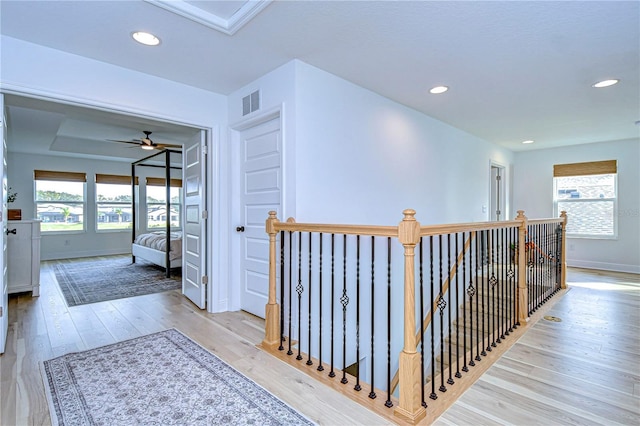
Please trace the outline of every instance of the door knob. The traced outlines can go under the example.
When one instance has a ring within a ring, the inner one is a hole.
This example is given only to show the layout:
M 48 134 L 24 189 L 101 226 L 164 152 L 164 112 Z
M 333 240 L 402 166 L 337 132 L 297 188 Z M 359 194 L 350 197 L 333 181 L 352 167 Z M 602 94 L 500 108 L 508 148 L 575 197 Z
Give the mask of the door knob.
M 236 226 L 236 231 L 239 232 L 244 232 L 245 230 L 244 226 L 238 226 L 237 228 Z
M 6 232 L 7 235 L 12 234 L 16 235 L 17 233 L 17 229 L 10 229 L 12 230 L 7 229 Z

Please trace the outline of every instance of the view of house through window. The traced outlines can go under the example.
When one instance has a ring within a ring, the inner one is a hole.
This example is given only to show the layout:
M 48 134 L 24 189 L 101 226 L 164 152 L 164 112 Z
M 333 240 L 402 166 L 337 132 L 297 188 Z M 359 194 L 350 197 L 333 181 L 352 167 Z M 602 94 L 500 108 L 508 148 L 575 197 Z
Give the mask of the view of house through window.
M 116 230 L 132 229 L 132 205 L 131 178 L 127 176 L 123 176 L 96 174 L 96 188 L 97 230 L 101 231 Z
M 165 228 L 167 219 L 166 204 L 166 194 L 165 179 L 159 178 L 147 178 L 146 189 L 147 213 L 147 228 Z M 170 206 L 169 217 L 172 228 L 180 228 L 181 224 L 181 199 L 182 183 L 180 179 L 171 179 L 170 192 Z
M 567 236 L 604 238 L 616 236 L 616 220 L 617 186 L 616 162 L 579 163 L 554 166 L 554 208 L 556 215 L 565 210 L 569 218 L 567 226 Z
M 36 217 L 42 221 L 41 226 L 42 232 L 73 232 L 84 231 L 86 174 L 82 173 L 52 172 L 36 170 L 34 178 L 35 191 Z

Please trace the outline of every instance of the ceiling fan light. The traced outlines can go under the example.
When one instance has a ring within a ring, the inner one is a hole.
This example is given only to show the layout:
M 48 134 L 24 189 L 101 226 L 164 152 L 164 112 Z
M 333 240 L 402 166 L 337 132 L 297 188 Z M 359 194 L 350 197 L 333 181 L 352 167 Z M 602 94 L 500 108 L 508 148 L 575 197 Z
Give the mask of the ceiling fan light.
M 154 35 L 150 33 L 139 31 L 132 33 L 132 37 L 138 42 L 145 45 L 150 46 L 155 46 L 160 44 L 160 39 Z
M 144 150 L 152 150 L 155 148 L 152 145 L 142 144 L 141 147 Z

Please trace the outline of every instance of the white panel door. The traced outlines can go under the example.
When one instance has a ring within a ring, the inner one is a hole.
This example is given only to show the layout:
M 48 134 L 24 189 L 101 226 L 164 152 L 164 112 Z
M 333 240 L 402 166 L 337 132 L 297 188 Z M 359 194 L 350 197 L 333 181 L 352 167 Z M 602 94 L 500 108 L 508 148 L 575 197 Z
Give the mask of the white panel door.
M 206 163 L 205 159 L 206 147 L 206 133 L 201 130 L 197 141 L 192 141 L 184 151 L 183 160 L 183 175 L 184 209 L 183 252 L 182 272 L 183 278 L 182 286 L 183 294 L 202 310 L 206 307 L 207 271 L 206 239 L 207 235 L 206 189 Z
M 240 140 L 241 146 L 241 213 L 240 224 L 236 230 L 240 233 L 241 261 L 241 308 L 264 319 L 268 296 L 268 283 L 269 239 L 265 231 L 265 221 L 270 210 L 276 211 L 280 217 L 281 192 L 282 184 L 281 162 L 282 152 L 280 119 L 276 118 L 242 131 Z
M 4 102 L 3 95 L 0 93 L 0 113 L 2 132 L 2 141 L 0 149 L 0 166 L 2 169 L 0 193 L 0 221 L 2 225 L 2 252 L 0 255 L 0 273 L 2 277 L 0 290 L 2 291 L 0 305 L 0 353 L 4 353 L 5 349 L 8 327 L 8 290 L 7 267 L 7 204 L 7 145 L 6 147 L 7 130 L 6 119 L 4 109 Z

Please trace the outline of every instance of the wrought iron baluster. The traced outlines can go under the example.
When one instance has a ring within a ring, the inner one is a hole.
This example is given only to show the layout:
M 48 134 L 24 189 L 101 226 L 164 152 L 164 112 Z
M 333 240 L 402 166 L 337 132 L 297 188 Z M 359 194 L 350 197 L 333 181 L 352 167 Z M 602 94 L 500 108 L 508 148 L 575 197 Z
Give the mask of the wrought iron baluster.
M 456 369 L 455 378 L 461 378 L 460 367 L 460 347 L 459 336 L 460 306 L 459 271 L 459 263 L 458 259 L 459 249 L 458 242 L 459 238 L 459 234 L 457 232 L 455 235 L 455 251 L 456 255 L 455 272 L 456 315 Z M 464 238 L 463 236 L 462 245 L 464 251 Z M 463 257 L 464 257 L 465 253 L 462 253 Z M 467 352 L 465 351 L 463 355 Z M 464 305 L 464 298 L 463 303 Z M 464 279 L 463 282 L 464 285 Z
M 309 241 L 308 242 L 308 358 L 305 365 L 312 365 L 311 354 L 312 328 L 312 232 L 308 232 L 308 237 Z
M 448 359 L 449 363 L 448 368 L 449 376 L 446 382 L 450 385 L 455 384 L 452 375 L 452 337 L 451 333 L 452 323 L 452 315 L 451 295 L 452 291 L 451 260 L 451 236 L 450 232 L 447 236 L 447 267 L 448 279 L 447 277 L 448 285 L 447 294 L 448 304 L 447 302 L 448 310 Z M 444 342 L 441 344 L 444 345 Z
M 471 282 L 468 288 L 463 289 L 462 293 L 463 319 L 463 355 L 464 353 L 462 372 L 468 372 L 467 359 L 467 311 L 466 296 L 468 291 L 471 293 L 470 290 L 472 289 Z M 466 252 L 462 259 L 463 262 L 462 267 L 462 283 L 464 288 L 466 286 L 466 262 L 467 254 Z M 469 233 L 469 241 L 470 245 L 469 256 L 472 250 L 471 239 L 471 233 Z M 470 346 L 471 354 L 470 358 L 473 359 L 472 347 L 472 343 L 470 340 Z M 466 242 L 465 232 L 463 232 L 462 235 L 463 242 Z M 472 312 L 471 295 L 469 300 L 471 311 L 471 315 L 472 317 Z
M 435 335 L 434 331 L 435 327 L 435 315 L 434 315 L 432 302 L 435 296 L 434 291 L 434 287 L 433 242 L 433 236 L 430 236 L 429 242 L 430 254 L 430 292 L 429 297 L 431 314 L 431 324 L 430 328 L 431 348 L 430 347 L 431 355 L 430 363 L 431 365 L 431 393 L 429 398 L 433 400 L 437 400 L 437 395 L 435 392 L 435 364 L 436 360 L 435 353 Z
M 386 408 L 390 408 L 394 405 L 391 399 L 391 237 L 387 237 L 387 242 L 387 399 L 385 403 Z
M 485 274 L 484 261 L 483 262 L 481 272 L 481 281 L 482 291 L 480 295 L 481 300 L 482 314 L 481 316 L 482 320 L 482 335 L 481 350 L 480 354 L 483 356 L 487 356 L 486 349 L 484 343 L 486 336 L 488 342 L 488 338 L 485 327 L 485 319 L 488 314 L 488 310 L 485 306 L 485 301 L 487 298 L 489 293 L 487 289 L 488 285 L 488 268 Z M 487 254 L 487 230 L 483 230 L 481 234 L 482 238 L 482 246 L 483 254 Z
M 342 360 L 343 370 L 343 375 L 341 381 L 342 385 L 348 383 L 348 379 L 346 377 L 346 372 L 345 368 L 347 364 L 346 363 L 346 313 L 347 307 L 349 300 L 347 293 L 347 236 L 345 233 L 343 236 L 343 291 L 341 296 L 340 301 L 342 305 L 343 313 L 343 355 Z
M 360 364 L 359 366 L 360 354 L 360 338 L 359 334 L 360 314 L 360 235 L 357 235 L 356 238 L 356 363 L 357 367 L 356 372 L 356 383 L 354 387 L 354 391 L 360 391 L 361 389 L 359 378 Z
M 492 347 L 496 347 L 496 338 L 498 326 L 498 315 L 496 307 L 496 298 L 495 291 L 498 281 L 496 276 L 497 234 L 496 230 L 494 229 L 489 231 L 491 238 L 491 249 L 490 254 L 491 276 L 490 281 L 491 289 L 491 301 L 490 312 L 491 318 L 489 331 L 491 338 L 491 345 L 487 347 L 490 352 Z M 499 343 L 499 336 L 498 341 Z
M 293 257 L 292 259 L 293 253 L 292 236 L 293 232 L 289 231 L 289 291 L 288 314 L 288 348 L 287 355 L 293 355 L 292 346 L 292 298 L 293 276 L 292 271 Z
M 301 349 L 302 344 L 301 333 L 301 313 L 302 311 L 301 306 L 302 294 L 303 290 L 302 281 L 302 272 L 301 268 L 302 260 L 302 232 L 298 232 L 299 237 L 298 242 L 298 284 L 296 287 L 296 291 L 298 295 L 298 353 L 296 357 L 297 360 L 302 360 Z
M 423 267 L 423 238 L 420 236 L 419 245 L 419 293 L 420 301 L 419 299 L 420 319 L 420 337 L 421 353 L 420 351 L 421 359 L 420 365 L 421 381 L 421 398 L 422 404 L 425 408 L 427 405 L 425 399 L 425 375 L 424 354 L 425 350 L 424 333 L 424 329 L 423 325 L 425 316 L 424 313 L 424 290 Z
M 284 332 L 284 317 L 285 313 L 284 309 L 285 303 L 285 231 L 280 231 L 280 344 L 278 348 L 280 351 L 284 350 L 283 343 L 285 339 Z
M 371 341 L 370 343 L 371 347 L 370 351 L 371 357 L 371 389 L 369 394 L 369 398 L 374 399 L 377 397 L 375 390 L 375 357 L 374 359 L 375 351 L 374 341 L 375 329 L 375 294 L 374 289 L 375 277 L 375 237 L 371 235 L 371 285 L 370 289 L 371 297 Z
M 479 305 L 480 303 L 479 299 L 482 297 L 481 292 L 482 280 L 482 276 L 478 277 L 478 268 L 481 264 L 480 253 L 481 247 L 482 231 L 480 231 L 480 235 L 478 235 L 476 230 L 476 243 L 475 264 L 475 268 L 473 272 L 476 279 L 477 297 L 475 298 L 476 310 L 476 355 L 475 360 L 480 361 L 481 359 L 480 354 L 482 349 L 483 341 L 481 343 L 480 336 L 480 317 L 479 313 L 480 307 Z M 474 364 L 470 363 L 470 365 L 476 365 Z
M 327 375 L 332 378 L 336 376 L 334 369 L 334 356 L 335 352 L 334 345 L 334 321 L 335 305 L 334 307 L 335 299 L 335 234 L 331 233 L 331 305 L 330 328 L 331 339 L 330 346 L 330 373 Z
M 442 392 L 446 392 L 447 388 L 444 384 L 444 315 L 444 310 L 446 307 L 446 302 L 443 295 L 443 284 L 442 261 L 443 252 L 442 249 L 442 235 L 438 235 L 439 251 L 439 292 L 437 305 L 439 310 L 440 320 L 440 373 L 441 383 L 439 389 Z
M 323 233 L 319 233 L 319 275 L 318 279 L 319 285 L 319 313 L 318 317 L 319 325 L 318 344 L 319 348 L 319 357 L 317 371 L 323 371 L 324 369 L 322 359 L 322 342 L 323 332 L 322 334 L 323 322 L 322 320 L 323 316 Z

